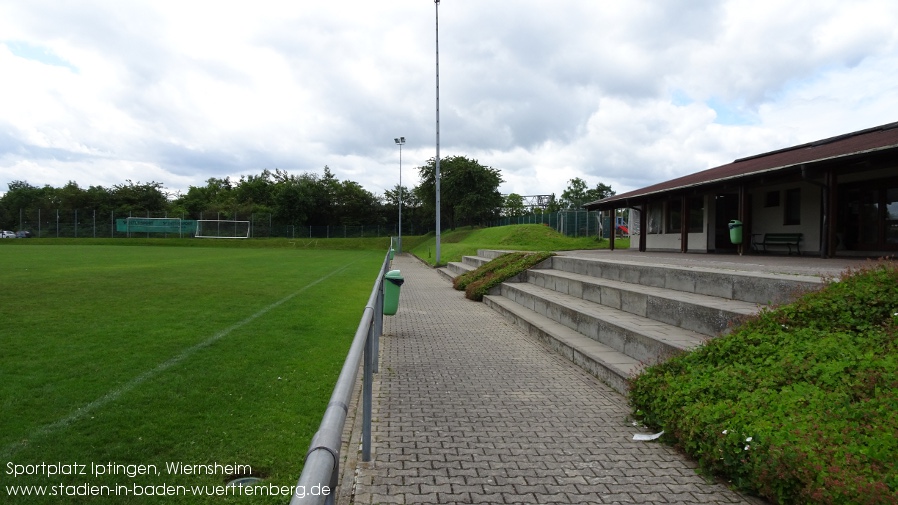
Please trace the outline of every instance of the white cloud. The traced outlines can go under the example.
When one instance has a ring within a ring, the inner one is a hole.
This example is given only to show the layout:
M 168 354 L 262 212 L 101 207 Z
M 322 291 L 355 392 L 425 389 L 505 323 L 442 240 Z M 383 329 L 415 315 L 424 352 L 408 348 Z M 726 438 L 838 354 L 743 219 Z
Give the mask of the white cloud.
M 323 2 L 95 1 L 75 4 L 15 0 L 0 4 L 0 187 L 13 180 L 60 186 L 72 179 L 84 186 L 155 180 L 180 191 L 214 177 L 258 174 L 263 168 L 318 172 L 327 164 L 338 178 L 353 180 L 377 194 L 398 182 L 398 150 L 391 139 L 404 134 L 403 183 L 412 187 L 418 179 L 414 168 L 435 155 L 434 3 L 408 0 Z M 440 3 L 441 155 L 466 155 L 503 171 L 503 191 L 525 194 L 561 193 L 573 176 L 623 192 L 769 150 L 898 120 L 892 113 L 898 109 L 898 4 L 889 0 L 846 2 L 709 1 L 627 2 L 455 0 Z

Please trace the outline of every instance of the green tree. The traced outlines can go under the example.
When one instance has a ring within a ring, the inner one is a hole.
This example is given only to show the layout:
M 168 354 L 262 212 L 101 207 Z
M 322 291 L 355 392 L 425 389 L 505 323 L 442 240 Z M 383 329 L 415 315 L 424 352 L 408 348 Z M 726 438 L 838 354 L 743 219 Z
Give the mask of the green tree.
M 340 183 L 326 164 L 323 176 L 309 173 L 304 173 L 300 176 L 303 184 L 303 189 L 311 191 L 312 204 L 307 207 L 305 211 L 306 216 L 305 222 L 310 225 L 322 226 L 326 225 L 335 226 L 340 224 L 336 211 L 337 200 L 340 189 Z M 304 186 L 309 183 L 309 187 Z
M 103 213 L 107 213 L 115 210 L 112 201 L 112 195 L 109 189 L 101 186 L 92 186 L 83 191 L 83 200 L 85 209 L 91 209 Z
M 294 226 L 302 226 L 307 224 L 316 204 L 317 177 L 312 174 L 289 175 L 285 172 L 277 171 L 276 176 L 276 182 L 273 200 L 274 218 Z
M 398 184 L 391 189 L 385 190 L 382 200 L 383 205 L 387 207 L 387 211 L 391 212 L 398 209 L 399 200 L 401 194 L 403 209 L 409 205 L 409 200 L 414 196 L 407 187 L 398 185 Z
M 398 219 L 398 209 L 400 190 L 402 201 L 402 222 L 404 234 L 414 234 L 421 230 L 426 230 L 431 228 L 430 224 L 422 215 L 422 206 L 418 194 L 414 189 L 410 190 L 406 187 L 397 185 L 393 189 L 386 190 L 381 200 L 382 204 L 382 212 L 384 216 L 383 222 L 390 226 L 396 226 Z
M 365 189 L 355 181 L 342 181 L 337 187 L 332 209 L 338 225 L 358 226 L 373 223 L 377 218 L 379 206 L 377 197 Z
M 484 224 L 497 217 L 504 201 L 498 187 L 504 181 L 499 170 L 482 165 L 478 161 L 462 156 L 452 156 L 440 161 L 441 195 L 441 226 L 447 224 L 451 230 L 459 226 Z M 415 189 L 415 193 L 420 199 L 427 214 L 435 217 L 436 204 L 435 177 L 435 161 L 432 157 L 425 166 L 418 167 L 421 183 Z
M 8 190 L 0 199 L 0 207 L 17 216 L 20 209 L 30 209 L 39 207 L 46 191 L 30 184 L 25 181 L 16 180 L 8 183 Z
M 15 228 L 18 222 L 20 211 L 33 209 L 39 207 L 43 191 L 39 188 L 28 183 L 25 181 L 15 180 L 8 183 L 8 191 L 0 197 L 0 229 L 8 229 Z
M 75 181 L 70 181 L 64 186 L 56 190 L 56 192 L 59 198 L 59 204 L 61 208 L 65 209 L 80 210 L 90 208 L 86 192 L 80 188 Z
M 562 193 L 560 204 L 562 209 L 579 209 L 584 205 L 591 202 L 612 196 L 615 194 L 611 187 L 603 183 L 598 183 L 595 188 L 589 189 L 587 183 L 582 179 L 578 178 L 570 179 L 567 189 Z
M 162 191 L 162 184 L 158 182 L 135 183 L 127 179 L 125 184 L 114 185 L 110 192 L 112 207 L 117 212 L 145 211 L 154 212 L 159 212 L 167 210 L 168 202 L 167 196 Z
M 266 168 L 262 173 L 256 176 L 252 175 L 241 176 L 239 181 L 234 188 L 234 199 L 238 206 L 246 212 L 250 213 L 263 212 L 270 212 L 273 206 L 273 202 L 275 189 L 275 182 L 272 173 Z
M 505 197 L 503 208 L 503 215 L 507 217 L 518 217 L 526 214 L 523 198 L 520 194 L 512 193 Z
M 221 179 L 212 177 L 206 180 L 206 186 L 190 186 L 186 194 L 177 199 L 175 203 L 192 215 L 199 218 L 200 213 L 207 212 L 211 213 L 222 212 L 228 213 L 234 210 L 236 206 L 236 197 L 233 186 L 228 178 Z M 204 216 L 207 220 L 211 216 Z

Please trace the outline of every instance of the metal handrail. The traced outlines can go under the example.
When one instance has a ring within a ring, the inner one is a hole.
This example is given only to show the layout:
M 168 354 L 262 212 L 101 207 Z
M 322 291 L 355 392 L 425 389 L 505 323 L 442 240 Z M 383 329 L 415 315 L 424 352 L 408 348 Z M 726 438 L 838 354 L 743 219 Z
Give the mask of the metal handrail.
M 312 439 L 302 470 L 289 505 L 312 504 L 334 504 L 340 471 L 339 458 L 343 431 L 360 363 L 364 357 L 363 376 L 363 408 L 362 461 L 371 461 L 371 422 L 373 373 L 376 372 L 378 341 L 383 329 L 383 280 L 390 264 L 390 252 L 388 252 L 381 267 L 359 325 L 318 430 Z M 322 490 L 323 485 L 328 487 L 329 493 L 313 492 Z

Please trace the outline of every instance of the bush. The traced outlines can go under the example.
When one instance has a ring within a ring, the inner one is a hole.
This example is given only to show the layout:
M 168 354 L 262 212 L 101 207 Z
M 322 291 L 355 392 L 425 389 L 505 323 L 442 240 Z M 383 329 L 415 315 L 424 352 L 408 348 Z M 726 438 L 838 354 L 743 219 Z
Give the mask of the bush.
M 764 311 L 727 335 L 712 340 L 699 349 L 647 369 L 631 383 L 630 404 L 644 423 L 665 430 L 670 440 L 696 459 L 704 471 L 723 476 L 739 488 L 751 491 L 778 503 L 874 504 L 898 503 L 898 358 L 898 266 L 890 262 L 879 262 L 863 269 L 846 272 L 838 282 L 829 283 L 823 290 L 805 295 L 795 303 Z
M 481 301 L 491 288 L 519 274 L 554 255 L 550 252 L 515 252 L 503 255 L 483 265 L 477 269 L 459 276 L 454 281 L 454 287 L 458 290 L 465 290 L 466 298 L 476 301 Z

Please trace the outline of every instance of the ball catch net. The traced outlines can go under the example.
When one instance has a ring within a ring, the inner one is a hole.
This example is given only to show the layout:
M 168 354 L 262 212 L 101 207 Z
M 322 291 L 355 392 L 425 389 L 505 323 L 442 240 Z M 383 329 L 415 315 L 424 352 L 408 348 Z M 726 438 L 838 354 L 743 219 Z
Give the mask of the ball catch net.
M 200 238 L 230 238 L 245 239 L 250 237 L 250 221 L 222 220 L 197 220 L 195 237 Z

